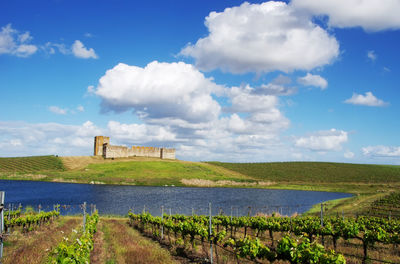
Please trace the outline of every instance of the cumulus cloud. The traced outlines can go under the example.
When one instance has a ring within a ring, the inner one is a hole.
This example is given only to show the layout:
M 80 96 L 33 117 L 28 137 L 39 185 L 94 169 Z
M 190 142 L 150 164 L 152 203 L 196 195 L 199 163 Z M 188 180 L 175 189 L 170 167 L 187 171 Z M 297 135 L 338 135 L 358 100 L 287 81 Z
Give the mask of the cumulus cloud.
M 122 111 L 132 109 L 143 118 L 172 118 L 185 120 L 194 123 L 209 121 L 217 118 L 220 112 L 220 105 L 212 98 L 211 93 L 215 93 L 223 88 L 215 84 L 211 79 L 206 77 L 191 65 L 182 62 L 174 63 L 164 63 L 153 61 L 143 68 L 135 66 L 131 66 L 121 63 L 106 72 L 104 76 L 100 78 L 95 94 L 101 97 L 103 101 L 102 106 L 104 110 Z
M 38 49 L 37 46 L 28 43 L 32 40 L 32 37 L 28 31 L 21 33 L 17 30 L 12 28 L 11 23 L 1 28 L 0 35 L 0 54 L 8 54 L 13 55 L 19 57 L 28 57 L 35 53 Z
M 78 111 L 80 112 L 84 112 L 85 110 L 83 106 L 79 105 L 77 108 Z
M 331 130 L 319 131 L 306 136 L 297 138 L 295 141 L 295 145 L 298 147 L 304 148 L 315 151 L 337 151 L 342 148 L 342 144 L 348 141 L 348 132 L 342 130 L 330 129 Z
M 175 133 L 171 131 L 168 127 L 159 126 L 155 125 L 139 124 L 123 124 L 119 122 L 115 121 L 109 121 L 107 127 L 110 134 L 117 140 L 126 144 L 142 145 L 143 144 L 160 144 L 160 142 L 169 145 L 173 142 L 178 141 Z
M 262 160 L 267 153 L 274 153 L 280 143 L 280 133 L 289 127 L 290 122 L 279 109 L 279 99 L 276 95 L 255 93 L 259 88 L 254 88 L 248 85 L 244 85 L 240 87 L 229 87 L 218 85 L 211 79 L 206 77 L 193 66 L 182 62 L 174 63 L 163 63 L 155 61 L 144 67 L 130 66 L 122 63 L 109 70 L 100 79 L 96 88 L 90 87 L 89 91 L 102 99 L 102 110 L 107 111 L 133 111 L 142 123 L 138 124 L 126 124 L 113 121 L 108 124 L 107 130 L 117 141 L 127 145 L 146 144 L 153 146 L 174 146 L 182 156 L 188 159 L 211 159 L 211 157 L 223 157 L 223 160 L 244 160 L 249 155 L 256 153 L 263 153 L 258 160 Z M 284 85 L 290 81 L 286 78 L 280 78 L 275 82 Z M 224 102 L 223 107 L 218 101 Z
M 44 123 L 34 124 L 23 122 L 0 122 L 0 133 L 3 137 L 0 141 L 0 156 L 21 156 L 44 155 L 52 154 L 56 155 L 92 155 L 93 147 L 93 137 L 107 132 L 99 128 L 89 121 L 86 122 L 81 125 L 66 125 L 55 123 Z
M 299 83 L 305 86 L 313 86 L 318 87 L 322 90 L 326 89 L 328 84 L 328 83 L 324 78 L 319 75 L 312 75 L 314 74 L 307 73 L 306 76 L 302 77 L 300 77 L 297 79 L 298 83 Z
M 366 92 L 365 95 L 355 93 L 354 92 L 352 97 L 344 101 L 344 103 L 357 105 L 374 106 L 386 106 L 390 104 L 382 100 L 375 97 L 372 93 L 373 92 Z
M 91 58 L 96 59 L 98 58 L 98 56 L 95 52 L 93 48 L 87 49 L 82 42 L 76 39 L 72 46 L 72 52 L 75 57 L 87 59 Z
M 363 147 L 362 150 L 363 154 L 367 156 L 380 157 L 400 157 L 400 146 L 387 146 L 380 145 L 376 146 L 371 146 Z
M 212 70 L 217 68 L 234 73 L 256 72 L 258 73 L 279 70 L 285 72 L 296 70 L 310 70 L 330 63 L 339 55 L 339 45 L 334 36 L 329 35 L 325 30 L 313 23 L 309 16 L 305 15 L 283 2 L 270 1 L 260 4 L 250 4 L 246 2 L 239 6 L 226 9 L 222 12 L 212 12 L 205 18 L 205 24 L 209 31 L 209 35 L 200 39 L 194 44 L 189 44 L 181 50 L 180 55 L 193 57 L 196 61 L 196 66 L 203 70 Z
M 329 18 L 329 25 L 333 27 L 345 28 L 348 27 L 361 27 L 367 31 L 375 31 L 395 29 L 400 29 L 400 1 L 396 0 L 334 0 L 292 0 L 291 5 L 297 9 L 302 9 L 307 11 L 314 15 L 327 15 Z
M 48 109 L 49 111 L 53 113 L 62 115 L 66 115 L 68 110 L 66 109 L 61 108 L 57 106 L 50 106 Z

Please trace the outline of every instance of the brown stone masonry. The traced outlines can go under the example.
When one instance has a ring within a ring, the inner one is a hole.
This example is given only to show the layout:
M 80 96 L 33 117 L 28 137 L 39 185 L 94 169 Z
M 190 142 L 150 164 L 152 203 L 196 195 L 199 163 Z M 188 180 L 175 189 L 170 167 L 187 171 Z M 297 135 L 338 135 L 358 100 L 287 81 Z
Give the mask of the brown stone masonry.
M 96 136 L 94 140 L 94 156 L 102 156 L 105 158 L 143 157 L 152 157 L 164 159 L 175 159 L 175 149 L 159 148 L 153 147 L 133 146 L 130 148 L 123 146 L 114 146 L 110 144 L 110 138 L 102 136 Z

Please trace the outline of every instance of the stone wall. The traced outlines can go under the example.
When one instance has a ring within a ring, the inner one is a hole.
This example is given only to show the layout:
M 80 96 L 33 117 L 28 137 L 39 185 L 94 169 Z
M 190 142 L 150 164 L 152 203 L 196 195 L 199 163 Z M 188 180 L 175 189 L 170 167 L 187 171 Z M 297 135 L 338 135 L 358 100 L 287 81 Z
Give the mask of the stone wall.
M 163 148 L 152 147 L 134 146 L 130 148 L 123 146 L 118 146 L 110 145 L 110 137 L 96 136 L 94 142 L 94 156 L 102 156 L 105 158 L 115 158 L 138 157 L 151 157 L 165 159 L 175 159 L 175 149 L 171 149 Z
M 175 159 L 175 149 L 173 149 L 161 148 L 160 158 L 163 159 Z
M 131 156 L 146 157 L 153 157 L 160 158 L 161 156 L 161 148 L 151 147 L 136 146 L 132 146 L 131 151 Z
M 103 147 L 103 157 L 106 158 L 124 158 L 129 157 L 129 150 L 127 147 L 123 146 L 115 146 L 107 144 L 104 144 Z

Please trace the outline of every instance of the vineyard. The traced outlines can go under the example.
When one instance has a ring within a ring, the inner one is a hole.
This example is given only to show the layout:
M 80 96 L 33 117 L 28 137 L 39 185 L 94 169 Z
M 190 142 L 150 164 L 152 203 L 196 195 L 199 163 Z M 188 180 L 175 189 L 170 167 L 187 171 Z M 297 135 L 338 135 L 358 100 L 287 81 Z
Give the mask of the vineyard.
M 380 263 L 400 263 L 399 245 L 400 241 L 400 221 L 374 217 L 345 218 L 337 217 L 326 218 L 322 220 L 317 217 L 268 217 L 262 216 L 254 217 L 204 216 L 164 215 L 158 218 L 147 213 L 136 214 L 129 213 L 130 224 L 144 233 L 150 235 L 178 251 L 184 251 L 187 256 L 202 256 L 211 259 L 210 246 L 214 244 L 214 252 L 212 256 L 217 263 L 240 263 L 245 262 L 268 263 L 276 261 L 285 261 L 291 263 L 347 263 Z
M 35 156 L 31 157 L 27 157 L 7 158 L 0 158 L 0 172 L 6 173 L 12 172 L 23 173 L 51 171 L 63 171 L 64 169 L 63 164 L 59 158 L 55 156 Z
M 387 216 L 391 217 L 400 218 L 400 192 L 395 192 L 383 197 L 382 198 L 371 203 L 371 205 L 365 210 L 364 214 L 369 215 L 381 217 L 383 216 Z
M 348 182 L 353 183 L 381 183 L 400 182 L 400 166 L 389 166 L 381 165 L 359 164 L 337 163 L 317 162 L 283 162 L 261 163 L 236 163 L 210 162 L 208 163 L 234 171 L 256 179 L 280 182 L 303 182 L 326 183 L 344 183 Z
M 146 212 L 136 214 L 129 212 L 127 218 L 100 217 L 95 209 L 85 216 L 60 216 L 59 207 L 55 206 L 54 211 L 44 212 L 24 211 L 20 208 L 4 212 L 5 230 L 3 234 L 4 248 L 2 263 L 151 263 L 238 263 L 317 263 L 325 264 L 358 263 L 400 263 L 400 220 L 369 216 L 351 217 L 322 217 L 306 217 L 302 216 L 286 217 L 273 215 L 243 216 L 238 217 L 222 215 L 211 216 L 207 215 L 171 215 L 153 216 Z
M 168 252 L 150 240 L 143 237 L 129 227 L 127 218 L 121 218 L 99 217 L 97 210 L 91 210 L 91 214 L 87 214 L 75 216 L 60 216 L 59 210 L 61 206 L 55 206 L 53 211 L 45 212 L 36 212 L 29 208 L 23 211 L 21 207 L 15 210 L 3 210 L 4 222 L 4 231 L 0 236 L 3 244 L 2 257 L 0 263 L 27 264 L 81 263 L 176 263 Z

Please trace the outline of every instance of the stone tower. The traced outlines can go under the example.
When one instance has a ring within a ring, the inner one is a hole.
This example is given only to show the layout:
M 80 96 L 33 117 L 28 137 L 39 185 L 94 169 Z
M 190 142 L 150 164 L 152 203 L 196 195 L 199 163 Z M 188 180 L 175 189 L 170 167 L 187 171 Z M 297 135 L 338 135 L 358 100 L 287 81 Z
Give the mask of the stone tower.
M 96 136 L 94 139 L 94 156 L 103 156 L 103 144 L 107 143 L 108 144 L 110 143 L 110 139 L 109 137 L 101 136 Z

